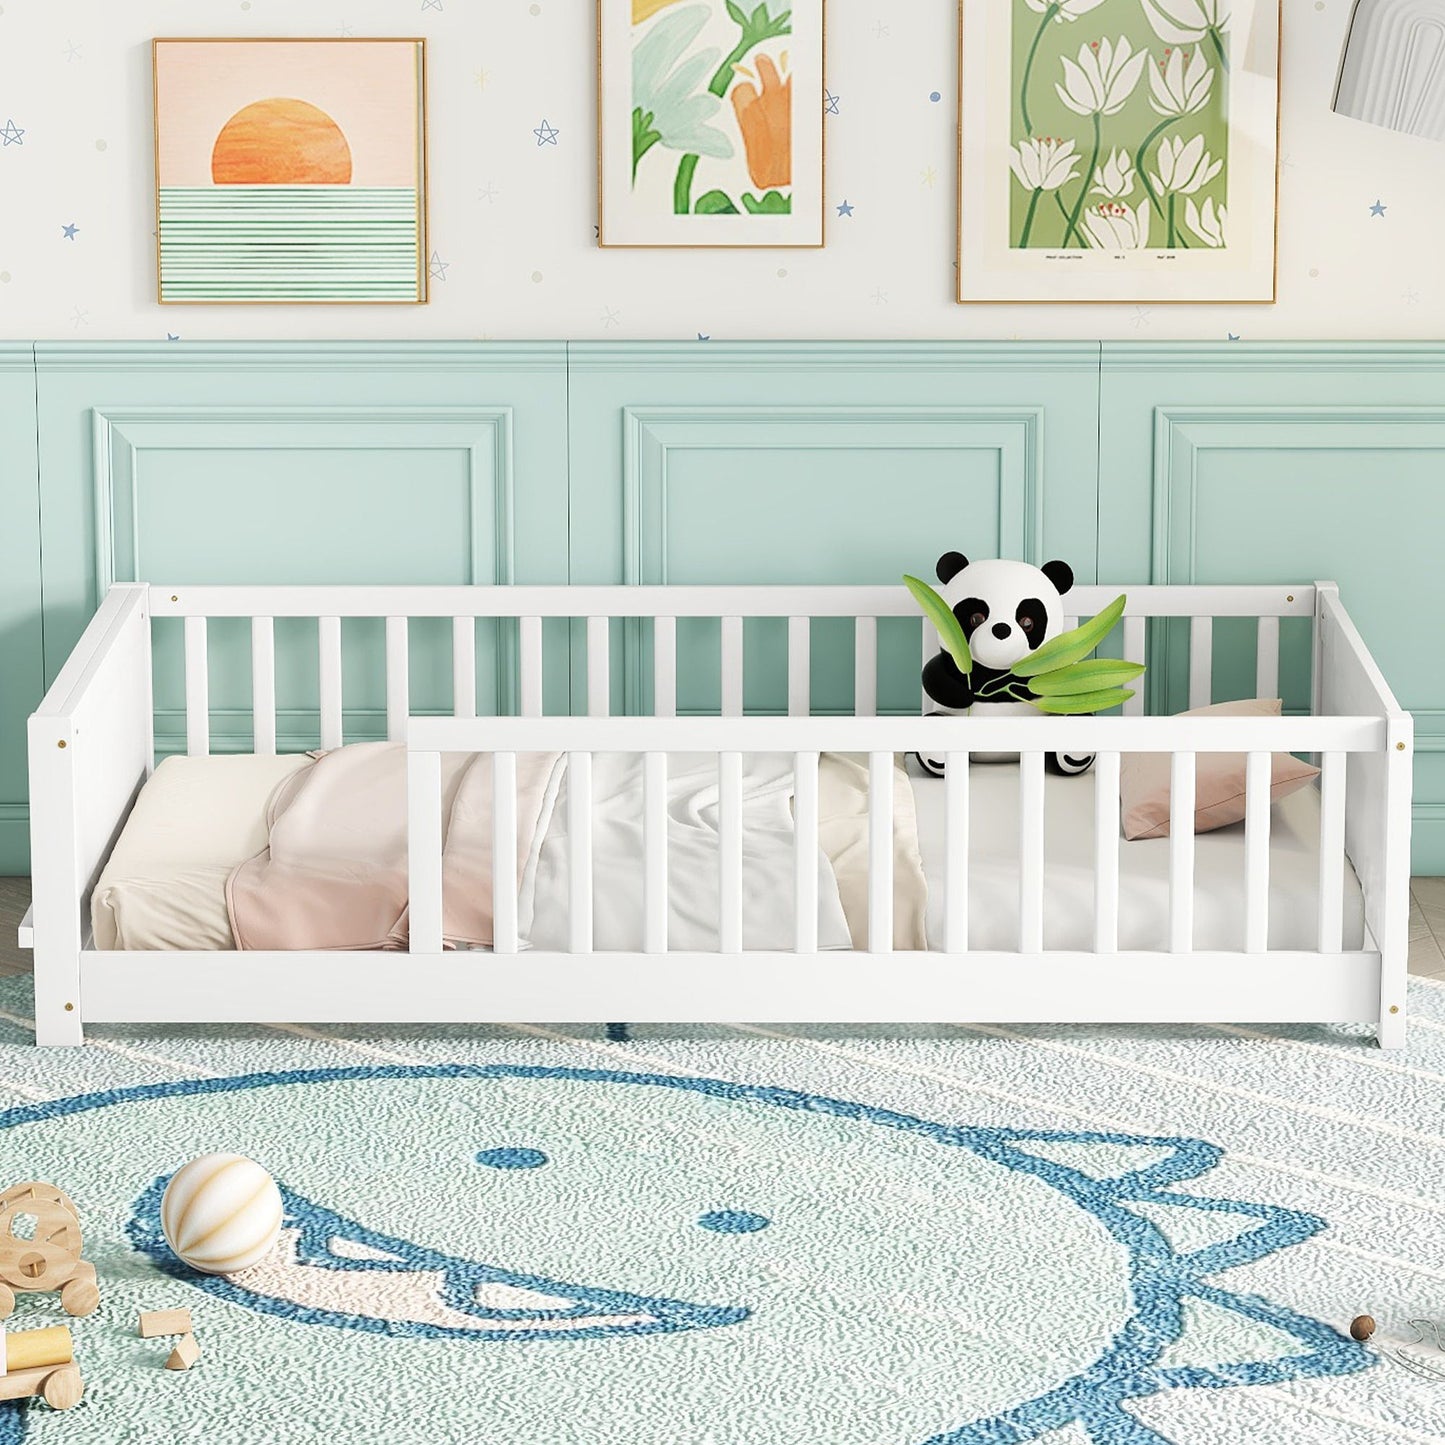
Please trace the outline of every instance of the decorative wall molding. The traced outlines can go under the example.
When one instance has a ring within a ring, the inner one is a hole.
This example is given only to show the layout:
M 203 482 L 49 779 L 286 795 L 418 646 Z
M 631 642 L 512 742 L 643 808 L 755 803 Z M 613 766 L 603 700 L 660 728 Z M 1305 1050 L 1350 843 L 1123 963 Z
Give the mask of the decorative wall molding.
M 227 372 L 291 370 L 311 371 L 370 370 L 385 372 L 437 369 L 564 370 L 567 357 L 566 342 L 384 341 L 329 341 L 129 342 L 42 342 L 25 344 L 40 371 L 123 371 L 216 369 Z
M 1404 370 L 1414 372 L 1433 367 L 1445 369 L 1445 343 L 1437 342 L 1105 342 L 1100 347 L 1103 372 L 1251 372 L 1313 371 L 1374 373 Z
M 681 370 L 714 372 L 723 371 L 825 370 L 838 371 L 983 369 L 989 371 L 1097 370 L 1100 351 L 1099 342 L 971 341 L 943 342 L 844 342 L 782 340 L 765 342 L 568 342 L 568 366 L 579 371 Z

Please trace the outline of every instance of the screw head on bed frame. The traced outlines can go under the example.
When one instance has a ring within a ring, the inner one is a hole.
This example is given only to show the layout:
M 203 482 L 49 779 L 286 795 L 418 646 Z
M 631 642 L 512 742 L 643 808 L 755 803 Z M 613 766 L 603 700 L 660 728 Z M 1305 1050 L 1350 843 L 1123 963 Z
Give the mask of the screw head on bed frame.
M 1388 1009 L 1391 1014 L 1398 1014 L 1399 1010 L 1399 1006 L 1393 1005 Z
M 1398 741 L 1396 746 L 1397 751 L 1406 751 L 1406 745 L 1404 741 Z
M 67 742 L 63 739 L 57 741 L 57 748 L 63 749 L 67 747 Z
M 66 1002 L 64 1006 L 65 1011 L 74 1011 L 74 1006 L 73 1002 Z

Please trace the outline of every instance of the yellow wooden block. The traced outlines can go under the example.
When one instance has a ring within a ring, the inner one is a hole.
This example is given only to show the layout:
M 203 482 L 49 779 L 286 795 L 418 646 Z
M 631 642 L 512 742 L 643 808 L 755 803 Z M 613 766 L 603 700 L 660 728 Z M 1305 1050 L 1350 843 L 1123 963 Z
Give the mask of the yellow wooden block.
M 23 1332 L 6 1334 L 4 1338 L 5 1373 L 39 1367 L 66 1364 L 73 1360 L 73 1344 L 69 1328 L 61 1325 Z

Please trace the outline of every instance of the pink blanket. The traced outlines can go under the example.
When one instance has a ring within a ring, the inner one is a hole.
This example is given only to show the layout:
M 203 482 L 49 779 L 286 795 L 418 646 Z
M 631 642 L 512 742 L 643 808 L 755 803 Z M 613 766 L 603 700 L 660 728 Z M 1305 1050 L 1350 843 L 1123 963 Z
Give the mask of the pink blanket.
M 352 744 L 321 755 L 314 766 L 292 776 L 276 793 L 268 815 L 269 847 L 236 868 L 227 880 L 226 900 L 237 949 L 298 950 L 405 949 L 409 940 L 405 746 L 391 743 Z M 443 931 L 446 946 L 492 946 L 491 754 L 446 754 L 442 758 L 443 822 Z M 560 754 L 517 755 L 517 869 L 520 882 Z

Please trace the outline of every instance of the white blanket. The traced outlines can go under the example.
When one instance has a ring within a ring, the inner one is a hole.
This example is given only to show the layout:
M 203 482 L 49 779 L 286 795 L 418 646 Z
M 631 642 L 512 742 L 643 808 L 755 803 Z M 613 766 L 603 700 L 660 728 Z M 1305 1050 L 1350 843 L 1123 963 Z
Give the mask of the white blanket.
M 790 950 L 794 942 L 792 757 L 785 754 L 745 754 L 742 785 L 742 838 L 743 946 L 750 950 Z M 668 754 L 668 950 L 716 952 L 718 945 L 719 876 L 717 763 L 714 755 Z M 594 949 L 640 951 L 643 913 L 643 759 L 639 755 L 600 753 L 593 756 L 592 817 Z M 520 933 L 537 949 L 566 951 L 570 921 L 567 810 L 568 776 L 561 781 L 551 819 L 539 822 L 534 849 L 522 882 L 519 916 Z M 850 935 L 832 868 L 821 848 L 818 855 L 819 948 L 850 948 Z

